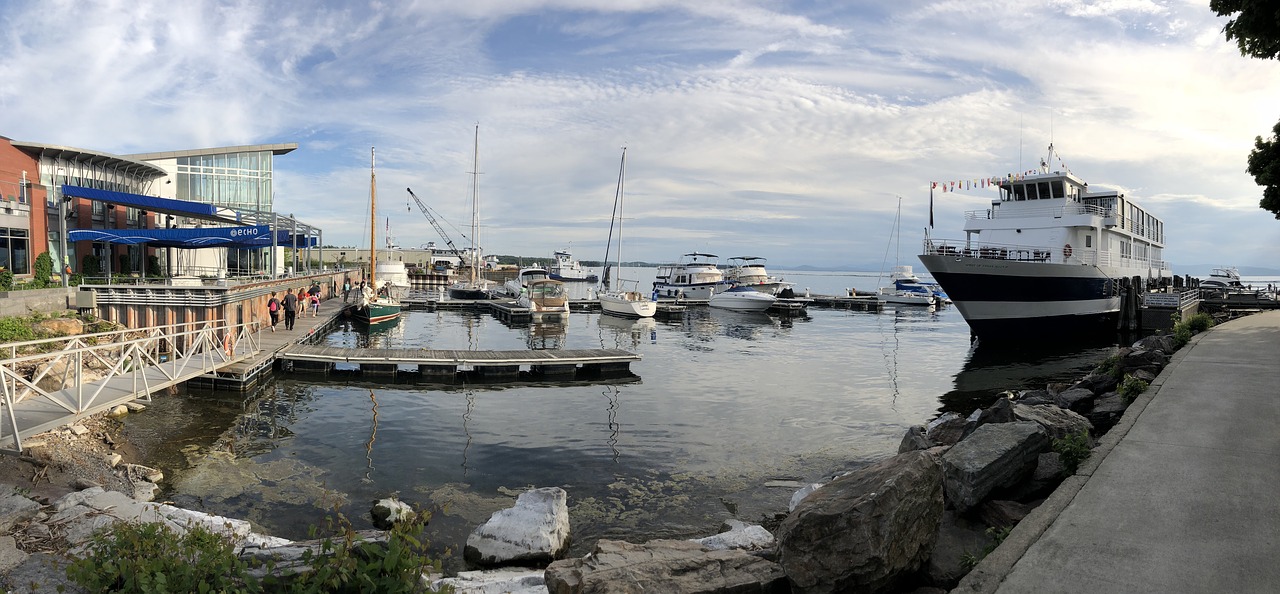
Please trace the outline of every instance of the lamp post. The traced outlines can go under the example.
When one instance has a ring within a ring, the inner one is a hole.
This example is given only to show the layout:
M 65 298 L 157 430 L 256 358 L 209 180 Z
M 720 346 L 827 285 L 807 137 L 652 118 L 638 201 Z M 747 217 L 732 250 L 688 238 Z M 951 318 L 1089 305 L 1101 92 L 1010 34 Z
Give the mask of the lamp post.
M 66 200 L 62 194 L 61 187 L 58 182 L 58 177 L 65 177 L 65 170 L 57 167 L 54 179 L 54 192 L 58 207 L 59 221 L 59 259 L 62 266 L 59 272 L 62 279 L 62 286 L 65 288 L 69 287 L 69 274 L 66 272 L 69 267 L 67 232 L 67 225 Z

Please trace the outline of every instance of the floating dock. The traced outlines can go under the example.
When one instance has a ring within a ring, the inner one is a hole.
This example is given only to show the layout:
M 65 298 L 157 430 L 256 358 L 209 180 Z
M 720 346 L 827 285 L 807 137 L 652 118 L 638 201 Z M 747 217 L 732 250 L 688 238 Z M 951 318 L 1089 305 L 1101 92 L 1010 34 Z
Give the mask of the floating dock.
M 619 349 L 487 351 L 408 349 L 364 349 L 295 344 L 276 353 L 276 358 L 282 361 L 284 371 L 323 373 L 333 372 L 339 364 L 355 365 L 363 376 L 401 376 L 415 373 L 421 381 L 453 382 L 463 379 L 482 381 L 508 381 L 531 377 L 554 379 L 572 379 L 631 376 L 630 363 L 641 359 L 640 355 Z

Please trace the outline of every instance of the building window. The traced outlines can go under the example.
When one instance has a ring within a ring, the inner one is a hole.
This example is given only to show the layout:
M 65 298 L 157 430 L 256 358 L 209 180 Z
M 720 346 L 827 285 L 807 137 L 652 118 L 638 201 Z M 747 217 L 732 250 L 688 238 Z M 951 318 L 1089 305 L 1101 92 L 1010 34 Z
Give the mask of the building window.
M 29 243 L 28 230 L 15 228 L 0 228 L 0 266 L 16 275 L 30 274 L 29 259 Z

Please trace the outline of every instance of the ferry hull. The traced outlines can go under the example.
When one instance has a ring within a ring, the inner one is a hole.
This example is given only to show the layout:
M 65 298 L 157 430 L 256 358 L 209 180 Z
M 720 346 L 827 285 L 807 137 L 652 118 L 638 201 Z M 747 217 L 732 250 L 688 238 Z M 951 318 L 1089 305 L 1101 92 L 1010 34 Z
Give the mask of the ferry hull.
M 937 255 L 920 255 L 920 260 L 951 299 L 976 336 L 1012 336 L 1044 331 L 1086 334 L 1108 329 L 1114 331 L 1121 302 L 1114 281 L 1096 267 L 1076 264 L 1013 261 Z

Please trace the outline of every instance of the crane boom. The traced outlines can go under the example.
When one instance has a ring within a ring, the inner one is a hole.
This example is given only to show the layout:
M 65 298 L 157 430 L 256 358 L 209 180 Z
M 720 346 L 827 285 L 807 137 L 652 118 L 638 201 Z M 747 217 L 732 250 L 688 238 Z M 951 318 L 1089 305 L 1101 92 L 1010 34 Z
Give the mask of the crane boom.
M 408 194 L 418 206 L 429 222 L 457 257 L 462 265 L 467 263 L 449 236 L 431 213 L 430 209 L 414 194 L 410 188 L 406 188 Z

